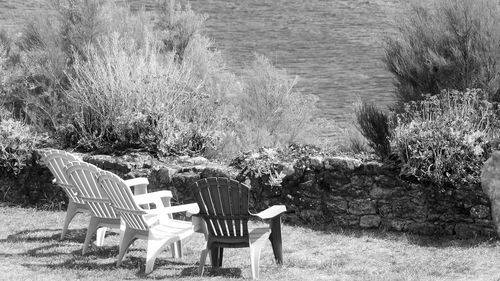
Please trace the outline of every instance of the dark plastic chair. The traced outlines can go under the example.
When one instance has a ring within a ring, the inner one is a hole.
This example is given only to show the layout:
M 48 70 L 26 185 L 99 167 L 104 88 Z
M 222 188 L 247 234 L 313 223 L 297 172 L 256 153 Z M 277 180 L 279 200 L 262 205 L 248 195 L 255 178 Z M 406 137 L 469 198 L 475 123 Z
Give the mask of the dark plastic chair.
M 200 275 L 203 275 L 205 261 L 209 251 L 211 252 L 212 266 L 219 268 L 222 264 L 223 248 L 238 248 L 249 247 L 253 279 L 259 279 L 259 261 L 261 248 L 268 238 L 271 242 L 275 257 L 279 264 L 283 263 L 281 232 L 281 214 L 286 212 L 286 207 L 282 205 L 275 205 L 257 214 L 251 214 L 248 209 L 249 187 L 234 180 L 220 177 L 197 180 L 191 187 L 194 196 L 200 210 L 198 214 L 206 223 L 205 230 L 207 241 L 206 249 L 202 250 L 199 267 Z M 269 222 L 269 226 L 249 229 L 248 224 L 248 219 L 259 219 Z

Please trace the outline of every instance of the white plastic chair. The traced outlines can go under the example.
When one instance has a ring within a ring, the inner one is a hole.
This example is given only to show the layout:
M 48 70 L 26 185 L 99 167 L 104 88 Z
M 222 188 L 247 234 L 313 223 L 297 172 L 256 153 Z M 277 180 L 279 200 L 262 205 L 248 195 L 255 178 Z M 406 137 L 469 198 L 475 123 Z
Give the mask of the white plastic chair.
M 86 253 L 93 234 L 97 232 L 96 243 L 97 246 L 102 246 L 107 228 L 118 228 L 122 229 L 121 225 L 120 218 L 115 212 L 111 205 L 106 193 L 102 191 L 97 182 L 97 175 L 102 170 L 91 164 L 80 161 L 74 161 L 69 163 L 65 166 L 64 171 L 68 180 L 76 188 L 78 199 L 87 205 L 91 216 L 82 251 L 82 255 Z M 146 193 L 146 188 L 149 181 L 145 178 L 130 179 L 126 184 L 127 188 L 134 187 L 135 194 L 142 194 Z
M 120 266 L 123 258 L 127 250 L 135 239 L 142 239 L 147 241 L 147 248 L 145 273 L 148 274 L 153 270 L 155 260 L 163 247 L 168 244 L 172 245 L 172 250 L 174 257 L 176 251 L 181 252 L 180 241 L 194 233 L 194 227 L 191 222 L 172 219 L 172 214 L 175 213 L 197 210 L 197 203 L 168 207 L 162 207 L 163 203 L 160 196 L 151 194 L 146 194 L 139 196 L 133 196 L 129 189 L 123 180 L 114 174 L 106 171 L 101 171 L 99 176 L 98 181 L 102 188 L 107 194 L 115 211 L 120 214 L 125 224 L 125 229 L 120 241 L 119 252 L 117 259 L 117 266 Z M 155 203 L 157 208 L 152 210 L 147 210 L 140 207 L 140 205 Z M 164 191 L 165 195 L 171 196 L 171 191 Z
M 87 205 L 77 197 L 76 187 L 74 187 L 67 177 L 64 171 L 66 165 L 71 162 L 81 160 L 76 156 L 61 150 L 51 149 L 41 151 L 42 156 L 41 160 L 49 169 L 54 177 L 53 183 L 61 187 L 67 196 L 68 198 L 68 205 L 60 239 L 63 239 L 70 223 L 77 213 L 89 212 Z

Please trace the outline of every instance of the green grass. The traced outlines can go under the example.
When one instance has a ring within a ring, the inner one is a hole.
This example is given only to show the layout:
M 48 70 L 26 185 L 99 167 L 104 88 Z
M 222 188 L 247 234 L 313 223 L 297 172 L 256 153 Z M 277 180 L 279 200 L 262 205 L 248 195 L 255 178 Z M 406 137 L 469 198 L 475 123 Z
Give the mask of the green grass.
M 283 267 L 274 264 L 270 245 L 266 245 L 261 256 L 261 280 L 498 280 L 500 276 L 500 242 L 495 240 L 458 240 L 417 236 L 405 234 L 362 231 L 334 231 L 329 233 L 284 225 L 283 230 L 284 254 L 285 259 Z M 118 252 L 118 235 L 112 234 L 106 237 L 104 246 L 99 248 L 94 247 L 85 256 L 81 256 L 81 246 L 84 239 L 88 217 L 84 215 L 78 215 L 70 226 L 69 236 L 64 240 L 58 241 L 65 212 L 53 212 L 13 207 L 0 207 L 0 220 L 2 224 L 0 231 L 0 280 L 137 280 L 141 279 L 160 280 L 178 279 L 183 280 L 219 280 L 251 278 L 250 265 L 248 249 L 225 249 L 223 268 L 218 270 L 209 269 L 203 278 L 197 276 L 197 264 L 203 243 L 202 235 L 194 235 L 183 244 L 184 257 L 177 259 L 172 259 L 169 251 L 164 251 L 156 261 L 154 272 L 144 276 L 145 246 L 144 241 L 135 241 L 126 257 L 122 267 L 115 267 L 115 257 Z

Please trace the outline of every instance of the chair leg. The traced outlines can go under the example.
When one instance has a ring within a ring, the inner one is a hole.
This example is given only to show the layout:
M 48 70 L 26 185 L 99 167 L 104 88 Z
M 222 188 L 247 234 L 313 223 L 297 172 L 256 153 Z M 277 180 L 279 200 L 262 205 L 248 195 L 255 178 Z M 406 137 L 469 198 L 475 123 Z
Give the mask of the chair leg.
M 123 236 L 127 228 L 127 227 L 124 221 L 123 220 L 122 218 L 120 221 L 119 236 L 120 245 L 123 239 Z
M 62 240 L 63 239 L 67 232 L 68 227 L 70 223 L 74 217 L 78 212 L 76 203 L 72 201 L 69 201 L 66 214 L 64 223 L 60 239 Z
M 257 244 L 250 245 L 250 255 L 252 274 L 252 278 L 257 280 L 258 278 L 259 280 L 259 270 L 260 256 L 262 245 L 262 244 L 258 243 L 260 244 L 255 243 Z
M 162 248 L 168 241 L 162 240 L 164 239 L 160 240 L 148 239 L 147 248 L 146 263 L 145 274 L 149 274 L 153 269 L 155 260 L 157 256 Z
M 96 241 L 96 245 L 99 246 L 103 246 L 104 242 L 104 240 L 106 232 L 109 229 L 106 227 L 102 227 L 97 229 Z
M 223 248 L 217 247 L 212 247 L 211 250 L 211 257 L 212 267 L 216 268 L 222 266 L 223 256 Z
M 199 267 L 199 272 L 200 276 L 203 276 L 204 268 L 204 267 L 208 253 L 210 252 L 210 249 L 207 248 L 207 249 L 202 250 L 200 258 Z
M 88 247 L 90 243 L 91 238 L 96 231 L 98 226 L 99 220 L 99 219 L 95 217 L 91 217 L 88 228 L 87 229 L 86 237 L 84 243 L 82 251 L 82 255 L 84 255 L 87 251 Z
M 119 254 L 117 258 L 117 266 L 121 266 L 122 260 L 127 251 L 127 250 L 135 239 L 134 235 L 134 231 L 128 230 L 130 229 L 124 229 L 126 230 L 121 233 L 119 248 Z
M 219 267 L 222 267 L 223 257 L 223 249 L 225 248 L 219 248 L 219 253 L 218 258 L 219 256 L 218 263 Z
M 279 217 L 272 218 L 270 223 L 271 233 L 269 237 L 269 239 L 271 242 L 272 247 L 275 259 L 278 265 L 279 264 L 283 264 L 283 254 L 282 245 L 281 224 L 281 216 L 277 216 Z
M 181 258 L 182 256 L 182 243 L 180 239 L 179 241 L 172 243 L 170 246 L 172 253 L 172 257 L 175 258 Z

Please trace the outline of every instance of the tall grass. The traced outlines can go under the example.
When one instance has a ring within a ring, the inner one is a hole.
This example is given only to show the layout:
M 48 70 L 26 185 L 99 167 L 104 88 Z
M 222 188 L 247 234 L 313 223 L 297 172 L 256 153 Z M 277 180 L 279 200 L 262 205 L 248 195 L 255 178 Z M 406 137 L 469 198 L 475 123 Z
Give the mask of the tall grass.
M 497 0 L 441 0 L 435 2 L 430 9 L 416 4 L 397 24 L 397 35 L 386 39 L 385 49 L 386 53 L 384 60 L 388 69 L 394 76 L 396 81 L 398 108 L 402 108 L 404 103 L 423 99 L 426 94 L 435 95 L 446 89 L 452 89 L 463 91 L 469 88 L 479 88 L 484 90 L 489 100 L 498 100 L 500 91 L 500 51 L 498 47 L 500 43 L 500 7 Z

